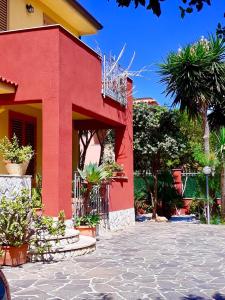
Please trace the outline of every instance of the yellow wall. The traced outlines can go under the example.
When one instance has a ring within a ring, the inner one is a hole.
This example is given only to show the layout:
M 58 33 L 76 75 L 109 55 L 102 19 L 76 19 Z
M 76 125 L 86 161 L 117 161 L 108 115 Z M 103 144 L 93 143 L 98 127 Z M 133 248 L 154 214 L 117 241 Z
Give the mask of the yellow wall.
M 38 27 L 43 25 L 43 12 L 36 7 L 38 6 L 33 5 L 34 9 L 34 13 L 28 13 L 26 9 L 26 4 L 28 4 L 28 1 L 24 0 L 8 0 L 8 28 L 9 30 L 20 29 L 25 28 Z
M 37 162 L 36 167 L 37 173 L 41 174 L 42 156 L 42 116 L 41 109 L 36 109 L 27 105 L 15 105 L 11 106 L 0 106 L 0 138 L 3 138 L 4 136 L 8 136 L 8 130 L 9 132 L 8 123 L 9 123 L 8 118 L 8 114 L 9 110 L 25 114 L 36 118 L 37 120 L 37 154 L 36 152 L 37 158 Z M 4 166 L 1 159 L 0 160 L 0 173 L 6 173 Z
M 37 120 L 37 154 L 36 152 L 37 158 L 37 163 L 36 167 L 37 173 L 42 173 L 42 115 L 41 104 L 31 104 L 31 106 L 27 105 L 0 106 L 0 139 L 4 137 L 4 136 L 8 136 L 9 129 L 8 127 L 9 121 L 8 114 L 9 110 L 25 114 L 29 116 L 35 117 Z M 78 140 L 78 134 L 77 130 L 73 130 L 73 158 L 72 156 L 73 162 L 73 172 L 77 169 L 79 153 Z M 1 157 L 0 160 L 0 174 L 2 173 L 6 173 L 6 171 L 3 163 Z
M 92 24 L 88 18 L 84 16 L 77 10 L 65 0 L 8 0 L 8 30 L 24 29 L 25 28 L 39 27 L 45 25 L 45 20 L 47 21 L 47 25 L 52 24 L 59 24 L 74 35 L 79 36 L 89 34 L 95 34 L 97 31 L 96 27 Z M 28 13 L 26 8 L 26 4 L 31 4 L 34 9 L 34 13 Z M 44 19 L 44 15 L 46 16 Z

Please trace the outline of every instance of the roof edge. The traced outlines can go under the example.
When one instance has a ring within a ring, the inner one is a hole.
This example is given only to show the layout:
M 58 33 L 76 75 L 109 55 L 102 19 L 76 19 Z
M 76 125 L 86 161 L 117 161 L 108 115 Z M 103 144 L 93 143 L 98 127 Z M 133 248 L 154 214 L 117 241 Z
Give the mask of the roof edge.
M 89 20 L 92 24 L 97 30 L 101 30 L 103 27 L 103 25 L 99 22 L 79 3 L 78 2 L 77 0 L 65 0 L 83 15 L 83 16 L 89 19 Z

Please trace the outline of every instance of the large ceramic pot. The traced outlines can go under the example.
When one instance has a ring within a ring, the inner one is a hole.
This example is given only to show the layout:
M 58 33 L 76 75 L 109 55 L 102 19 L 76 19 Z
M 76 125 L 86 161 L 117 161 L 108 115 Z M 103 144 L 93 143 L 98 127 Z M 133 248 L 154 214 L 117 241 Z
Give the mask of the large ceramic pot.
M 96 237 L 96 227 L 92 227 L 85 225 L 81 226 L 76 226 L 75 229 L 78 230 L 79 230 L 80 234 L 83 235 L 92 237 Z
M 18 247 L 10 246 L 0 246 L 0 250 L 4 251 L 3 252 L 3 254 L 0 258 L 0 265 L 9 266 L 16 266 L 24 264 L 27 262 L 27 258 L 28 244 L 24 244 Z
M 26 174 L 27 168 L 29 164 L 29 160 L 28 162 L 19 163 L 21 164 L 12 163 L 9 161 L 4 161 L 6 170 L 7 170 L 7 173 L 11 175 L 15 175 L 22 176 Z

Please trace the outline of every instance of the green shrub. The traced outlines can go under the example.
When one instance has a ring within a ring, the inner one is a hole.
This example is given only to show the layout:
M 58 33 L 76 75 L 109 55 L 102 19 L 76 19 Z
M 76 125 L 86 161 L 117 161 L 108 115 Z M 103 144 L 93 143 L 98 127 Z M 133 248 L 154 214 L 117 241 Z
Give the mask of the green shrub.
M 86 181 L 91 184 L 97 185 L 108 178 L 109 178 L 110 174 L 105 170 L 103 165 L 99 166 L 95 163 L 90 163 L 84 167 L 84 170 L 77 169 L 82 179 Z
M 80 217 L 75 216 L 74 219 L 74 223 L 76 227 L 82 226 L 84 225 L 92 227 L 94 227 L 100 223 L 100 216 L 97 214 L 87 214 L 89 215 L 85 215 Z
M 4 160 L 13 163 L 19 164 L 25 162 L 29 162 L 33 156 L 34 155 L 34 151 L 33 151 L 31 146 L 20 146 L 17 138 L 15 134 L 11 140 L 7 137 L 2 138 L 0 141 L 0 153 Z

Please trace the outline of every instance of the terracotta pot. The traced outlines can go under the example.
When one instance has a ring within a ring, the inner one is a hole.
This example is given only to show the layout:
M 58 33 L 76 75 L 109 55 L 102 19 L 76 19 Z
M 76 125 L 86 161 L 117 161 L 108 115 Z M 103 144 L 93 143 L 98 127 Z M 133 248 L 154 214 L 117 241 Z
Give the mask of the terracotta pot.
M 9 161 L 4 161 L 6 170 L 8 174 L 13 175 L 17 175 L 22 176 L 26 174 L 27 168 L 29 164 L 29 162 L 24 162 L 20 164 L 12 163 Z
M 77 230 L 79 230 L 81 235 L 89 236 L 94 237 L 96 237 L 96 227 L 92 227 L 83 225 L 84 226 L 78 226 L 74 228 Z
M 16 266 L 24 264 L 27 262 L 27 258 L 28 244 L 24 244 L 24 245 L 18 247 L 10 246 L 1 246 L 0 249 L 1 250 L 4 252 L 2 257 L 0 257 L 0 265 L 11 266 Z
M 126 174 L 122 171 L 116 171 L 118 172 L 113 172 L 113 177 L 124 177 L 125 175 Z

